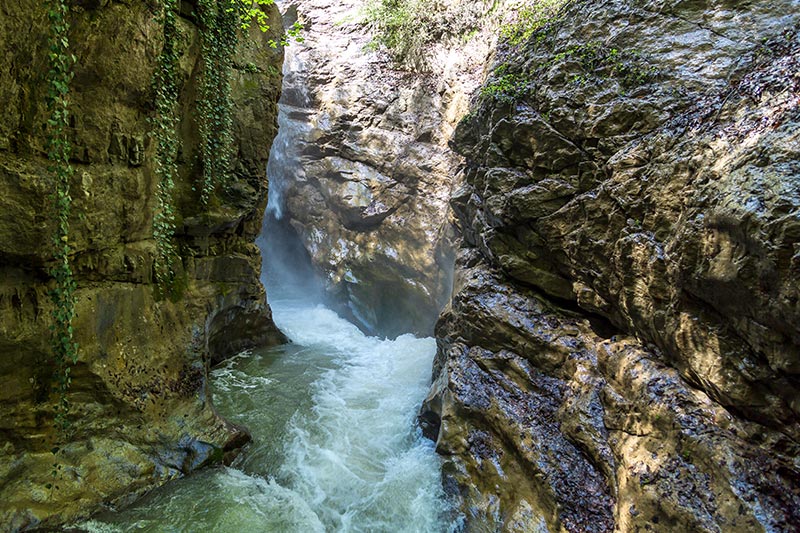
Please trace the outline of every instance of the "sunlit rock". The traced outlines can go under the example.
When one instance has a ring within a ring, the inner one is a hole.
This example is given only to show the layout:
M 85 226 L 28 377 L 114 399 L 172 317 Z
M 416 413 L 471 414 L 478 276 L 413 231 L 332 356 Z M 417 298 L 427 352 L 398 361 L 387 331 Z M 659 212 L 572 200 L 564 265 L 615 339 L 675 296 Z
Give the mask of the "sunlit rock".
M 292 72 L 284 98 L 289 128 L 295 132 L 288 147 L 290 155 L 273 173 L 286 175 L 279 190 L 283 203 L 278 209 L 297 231 L 321 277 L 326 280 L 329 298 L 368 331 L 394 336 L 403 332 L 431 333 L 431 326 L 450 291 L 453 247 L 448 197 L 462 158 L 447 147 L 456 123 L 466 112 L 468 96 L 481 82 L 481 71 L 493 34 L 477 35 L 466 48 L 460 40 L 428 51 L 428 60 L 434 63 L 424 71 L 410 71 L 370 45 L 373 37 L 362 22 L 367 2 L 360 1 L 302 0 L 295 3 L 297 16 L 308 28 L 306 42 L 287 53 Z M 359 282 L 346 281 L 344 272 L 350 272 Z
M 527 77 L 525 90 L 504 101 L 485 91 L 455 133 L 454 148 L 466 157 L 465 182 L 452 197 L 463 240 L 456 268 L 454 294 L 436 328 L 439 346 L 431 391 L 419 419 L 445 459 L 445 486 L 455 487 L 471 531 L 794 531 L 800 521 L 800 421 L 798 375 L 800 340 L 798 245 L 800 222 L 800 44 L 797 2 L 573 2 L 532 39 L 499 51 L 495 65 Z M 499 83 L 495 73 L 486 84 Z

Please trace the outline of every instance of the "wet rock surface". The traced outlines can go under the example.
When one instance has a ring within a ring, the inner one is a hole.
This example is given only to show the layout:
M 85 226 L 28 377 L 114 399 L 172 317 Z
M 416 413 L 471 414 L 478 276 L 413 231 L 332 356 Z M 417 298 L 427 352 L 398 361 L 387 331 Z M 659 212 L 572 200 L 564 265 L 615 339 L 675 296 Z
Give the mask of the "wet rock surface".
M 452 300 L 436 325 L 439 345 L 432 389 L 419 419 L 446 459 L 447 483 L 457 495 L 471 531 L 796 531 L 800 520 L 800 469 L 798 465 L 800 332 L 798 241 L 800 237 L 800 44 L 797 2 L 680 2 L 606 1 L 570 3 L 557 19 L 520 46 L 501 48 L 488 87 L 509 72 L 524 78 L 524 87 L 509 99 L 494 98 L 485 90 L 456 132 L 454 147 L 467 158 L 464 183 L 451 199 L 463 237 Z
M 299 0 L 287 13 L 300 19 L 306 27 L 306 42 L 288 54 L 286 88 L 282 102 L 287 111 L 287 128 L 294 132 L 287 159 L 273 175 L 280 185 L 283 212 L 299 235 L 334 304 L 367 331 L 393 336 L 407 332 L 431 334 L 431 325 L 449 295 L 453 262 L 452 224 L 448 200 L 461 157 L 447 146 L 457 120 L 466 113 L 467 95 L 478 86 L 489 49 L 486 35 L 474 35 L 466 52 L 444 46 L 425 52 L 434 64 L 424 71 L 413 71 L 394 62 L 388 55 L 372 49 L 373 37 L 363 23 L 366 1 Z
M 266 163 L 276 124 L 282 54 L 269 48 L 258 29 L 241 42 L 234 79 L 236 155 L 234 180 L 229 191 L 214 199 L 212 212 L 203 215 L 193 185 L 199 172 L 195 111 L 200 45 L 197 29 L 189 19 L 180 19 L 181 151 L 175 195 L 178 217 L 177 238 L 183 261 L 179 266 L 180 293 L 172 299 L 157 299 L 153 275 L 152 217 L 156 187 L 151 159 L 156 144 L 148 135 L 153 100 L 150 81 L 162 38 L 159 23 L 147 2 L 81 2 L 72 6 L 70 39 L 77 59 L 71 93 L 73 163 L 72 265 L 78 285 L 75 330 L 81 353 L 72 373 L 70 428 L 74 435 L 56 457 L 50 451 L 54 441 L 49 334 L 51 284 L 48 275 L 52 226 L 48 196 L 52 186 L 45 157 L 46 15 L 40 3 L 29 1 L 0 3 L 0 93 L 4 108 L 0 131 L 0 529 L 8 532 L 35 526 L 51 526 L 130 499 L 148 489 L 201 466 L 228 458 L 247 441 L 247 432 L 217 417 L 206 395 L 207 365 L 244 348 L 283 340 L 270 317 L 259 275 L 261 258 L 255 240 L 267 200 Z M 276 9 L 269 12 L 276 32 L 281 26 Z M 60 464 L 59 476 L 51 477 L 53 462 Z

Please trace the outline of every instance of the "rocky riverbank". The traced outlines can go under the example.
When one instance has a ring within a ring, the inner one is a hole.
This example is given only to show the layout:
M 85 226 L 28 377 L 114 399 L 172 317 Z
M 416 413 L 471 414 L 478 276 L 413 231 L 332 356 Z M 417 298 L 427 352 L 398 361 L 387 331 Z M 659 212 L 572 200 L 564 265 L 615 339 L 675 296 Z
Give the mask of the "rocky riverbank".
M 800 469 L 798 465 L 800 340 L 798 285 L 800 222 L 800 45 L 796 2 L 615 2 L 570 2 L 526 40 L 499 48 L 492 73 L 455 135 L 454 148 L 466 157 L 465 183 L 452 198 L 463 240 L 458 256 L 454 294 L 436 329 L 439 346 L 432 390 L 420 419 L 446 461 L 447 481 L 468 517 L 468 530 L 539 531 L 794 531 L 800 521 Z
M 267 199 L 266 165 L 270 143 L 275 135 L 282 52 L 266 45 L 282 31 L 277 8 L 268 10 L 272 33 L 263 34 L 255 28 L 240 43 L 234 70 L 235 173 L 228 191 L 216 199 L 210 212 L 202 213 L 193 186 L 198 176 L 196 106 L 201 48 L 193 5 L 185 1 L 179 23 L 180 151 L 175 191 L 178 248 L 183 262 L 177 265 L 178 291 L 170 298 L 158 298 L 153 273 L 152 216 L 157 187 L 153 165 L 154 141 L 148 135 L 153 108 L 151 78 L 164 36 L 155 9 L 147 2 L 73 2 L 70 15 L 72 52 L 77 58 L 71 89 L 70 141 L 73 147 L 71 242 L 77 291 L 75 336 L 80 348 L 78 362 L 72 370 L 70 440 L 54 457 L 53 400 L 51 394 L 49 267 L 52 223 L 48 196 L 52 186 L 45 155 L 47 18 L 41 2 L 27 1 L 0 3 L 0 98 L 4 120 L 0 122 L 0 529 L 7 532 L 38 525 L 55 525 L 136 496 L 147 489 L 229 455 L 247 441 L 247 433 L 217 416 L 206 394 L 207 365 L 241 349 L 283 340 L 272 322 L 259 276 L 261 256 L 255 244 Z

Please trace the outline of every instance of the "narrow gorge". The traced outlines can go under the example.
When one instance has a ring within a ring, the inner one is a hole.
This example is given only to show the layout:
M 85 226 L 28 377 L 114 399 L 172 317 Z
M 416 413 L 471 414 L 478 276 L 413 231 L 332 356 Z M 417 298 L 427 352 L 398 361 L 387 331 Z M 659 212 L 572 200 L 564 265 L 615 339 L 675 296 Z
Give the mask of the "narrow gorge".
M 0 283 L 0 531 L 161 532 L 787 532 L 800 531 L 800 0 L 292 0 L 0 0 Z

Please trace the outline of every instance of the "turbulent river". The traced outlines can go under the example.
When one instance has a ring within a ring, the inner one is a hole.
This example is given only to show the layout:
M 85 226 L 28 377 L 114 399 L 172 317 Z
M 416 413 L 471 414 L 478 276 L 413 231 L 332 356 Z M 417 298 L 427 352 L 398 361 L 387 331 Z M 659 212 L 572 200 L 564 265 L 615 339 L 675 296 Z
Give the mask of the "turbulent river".
M 446 531 L 445 518 L 447 514 L 441 487 L 439 460 L 430 441 L 424 439 L 415 425 L 415 413 L 426 392 L 435 345 L 433 339 L 404 335 L 393 341 L 369 337 L 327 308 L 288 296 L 272 301 L 275 321 L 294 343 L 276 348 L 243 353 L 212 372 L 213 398 L 220 413 L 230 420 L 248 426 L 255 440 L 234 467 L 210 469 L 167 484 L 125 511 L 104 516 L 83 526 L 89 531 L 216 532 L 321 532 L 325 531 L 418 532 Z

